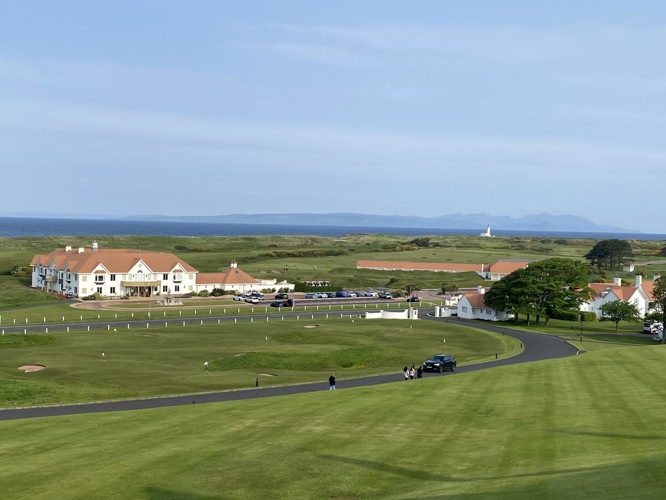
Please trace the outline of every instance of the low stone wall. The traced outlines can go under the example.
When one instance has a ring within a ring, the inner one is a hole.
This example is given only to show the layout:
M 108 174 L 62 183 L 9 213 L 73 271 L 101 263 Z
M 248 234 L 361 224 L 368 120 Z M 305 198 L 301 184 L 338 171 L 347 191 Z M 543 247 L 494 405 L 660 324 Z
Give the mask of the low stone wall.
M 404 310 L 398 311 L 386 311 L 382 310 L 378 311 L 373 311 L 365 312 L 365 319 L 418 319 L 418 309 L 414 308 L 409 308 Z

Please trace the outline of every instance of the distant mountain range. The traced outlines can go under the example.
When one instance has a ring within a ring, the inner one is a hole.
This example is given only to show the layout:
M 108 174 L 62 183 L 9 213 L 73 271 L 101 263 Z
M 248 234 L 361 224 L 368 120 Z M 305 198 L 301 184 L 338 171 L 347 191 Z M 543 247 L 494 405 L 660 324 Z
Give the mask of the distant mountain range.
M 536 215 L 529 215 L 517 218 L 506 216 L 495 216 L 483 213 L 469 214 L 453 214 L 434 217 L 426 217 L 391 215 L 378 215 L 351 213 L 330 213 L 324 214 L 302 213 L 274 214 L 237 214 L 206 216 L 179 216 L 157 215 L 113 216 L 71 214 L 33 213 L 4 214 L 9 217 L 57 218 L 78 219 L 157 221 L 248 224 L 336 226 L 387 228 L 400 228 L 407 227 L 418 228 L 476 230 L 484 231 L 489 224 L 493 230 L 508 231 L 550 231 L 617 233 L 641 233 L 637 230 L 605 225 L 599 225 L 587 219 L 572 215 L 552 215 L 544 213 Z

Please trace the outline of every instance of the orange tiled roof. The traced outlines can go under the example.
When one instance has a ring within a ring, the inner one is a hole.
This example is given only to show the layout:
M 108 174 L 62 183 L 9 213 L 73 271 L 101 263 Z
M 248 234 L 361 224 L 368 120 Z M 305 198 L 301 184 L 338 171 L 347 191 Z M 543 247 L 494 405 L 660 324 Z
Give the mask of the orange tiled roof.
M 63 270 L 68 268 L 71 272 L 80 274 L 92 273 L 100 264 L 111 273 L 128 273 L 137 262 L 142 261 L 153 273 L 168 273 L 180 270 L 185 272 L 198 273 L 196 269 L 171 253 L 124 249 L 99 249 L 95 251 L 87 249 L 80 253 L 76 250 L 57 249 L 46 255 L 37 255 L 31 260 L 31 265 L 39 265 L 50 266 L 51 262 L 55 263 L 56 268 Z
M 589 283 L 588 286 L 594 291 L 597 296 L 602 296 L 604 292 L 612 291 L 618 298 L 618 300 L 628 301 L 636 293 L 637 289 L 635 286 L 624 286 L 618 285 L 614 283 Z
M 481 293 L 477 291 L 478 292 L 465 292 L 464 295 L 467 299 L 473 308 L 486 308 L 487 306 L 485 305 L 484 298 L 485 294 Z
M 654 293 L 655 282 L 653 281 L 645 281 L 643 282 L 642 283 L 642 287 L 646 294 L 647 294 L 650 301 L 654 301 L 655 300 Z
M 252 277 L 247 273 L 236 267 L 231 267 L 220 273 L 198 273 L 196 279 L 197 284 L 211 284 L 234 285 L 241 285 L 256 284 L 257 280 Z
M 489 271 L 494 274 L 509 274 L 517 270 L 526 268 L 532 261 L 516 261 L 500 260 L 490 266 Z

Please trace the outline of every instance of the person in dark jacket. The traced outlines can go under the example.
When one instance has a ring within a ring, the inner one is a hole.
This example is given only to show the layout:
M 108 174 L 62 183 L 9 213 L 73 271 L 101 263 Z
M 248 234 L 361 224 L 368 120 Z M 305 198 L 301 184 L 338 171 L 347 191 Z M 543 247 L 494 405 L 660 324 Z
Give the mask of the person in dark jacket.
M 330 374 L 332 375 L 329 378 L 329 390 L 335 390 L 336 388 L 336 380 L 334 374 Z
M 417 370 L 417 379 L 422 379 L 423 377 L 423 369 L 422 365 L 420 365 Z

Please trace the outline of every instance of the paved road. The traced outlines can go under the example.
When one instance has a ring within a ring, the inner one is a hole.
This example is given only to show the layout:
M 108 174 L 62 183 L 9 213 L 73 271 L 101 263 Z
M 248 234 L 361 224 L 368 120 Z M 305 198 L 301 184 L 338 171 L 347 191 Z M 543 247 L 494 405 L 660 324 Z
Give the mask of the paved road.
M 0 410 L 0 420 L 9 420 L 42 417 L 144 409 L 195 404 L 241 400 L 289 395 L 324 390 L 328 390 L 328 380 L 317 383 L 313 383 L 263 388 L 257 388 L 187 395 L 128 400 L 107 402 Z M 422 319 L 468 325 L 474 327 L 512 336 L 522 342 L 524 350 L 514 357 L 476 364 L 459 366 L 456 373 L 462 373 L 499 366 L 565 357 L 577 354 L 578 350 L 564 341 L 555 337 L 539 334 L 508 330 L 494 324 L 478 322 L 467 322 L 456 320 L 428 317 L 423 314 Z M 338 380 L 336 385 L 338 389 L 384 384 L 403 380 L 401 370 L 393 374 Z M 451 373 L 439 374 L 424 373 L 424 377 L 441 376 L 451 376 Z M 233 318 L 223 318 L 228 321 Z M 472 330 L 469 335 L 475 335 Z

